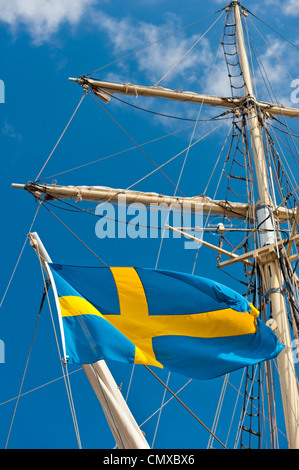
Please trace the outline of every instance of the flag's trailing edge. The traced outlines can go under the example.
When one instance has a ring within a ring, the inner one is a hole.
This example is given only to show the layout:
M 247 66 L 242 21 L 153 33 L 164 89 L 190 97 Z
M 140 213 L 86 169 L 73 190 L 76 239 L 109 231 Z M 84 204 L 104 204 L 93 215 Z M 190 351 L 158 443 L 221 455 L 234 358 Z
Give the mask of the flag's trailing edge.
M 175 372 L 198 379 L 210 379 L 248 365 L 275 358 L 284 347 L 270 328 L 257 318 L 259 313 L 246 299 L 231 289 L 213 281 L 201 277 L 176 272 L 143 268 L 121 267 L 102 268 L 68 266 L 55 264 L 49 264 L 57 297 L 57 304 L 63 329 L 66 356 L 69 363 L 90 364 L 102 359 L 164 367 Z

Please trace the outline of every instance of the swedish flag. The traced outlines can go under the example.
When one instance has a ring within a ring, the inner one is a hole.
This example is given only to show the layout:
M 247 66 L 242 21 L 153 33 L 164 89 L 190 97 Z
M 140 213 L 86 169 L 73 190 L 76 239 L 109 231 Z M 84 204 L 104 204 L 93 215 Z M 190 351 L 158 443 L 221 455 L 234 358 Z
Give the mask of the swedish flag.
M 198 379 L 210 379 L 248 365 L 271 359 L 277 356 L 284 346 L 279 341 L 273 331 L 258 319 L 259 312 L 243 297 L 231 289 L 213 281 L 200 277 L 177 272 L 128 267 L 78 267 L 55 264 L 49 264 L 53 277 L 63 327 L 67 360 L 71 363 L 89 364 L 102 359 L 163 367 L 181 374 Z

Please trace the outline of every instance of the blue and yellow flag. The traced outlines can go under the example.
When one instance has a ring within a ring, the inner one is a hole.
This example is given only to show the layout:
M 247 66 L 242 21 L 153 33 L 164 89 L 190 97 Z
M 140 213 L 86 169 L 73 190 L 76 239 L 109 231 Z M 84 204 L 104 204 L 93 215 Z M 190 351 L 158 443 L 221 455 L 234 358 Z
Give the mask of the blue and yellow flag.
M 67 360 L 71 363 L 90 364 L 102 359 L 164 367 L 175 372 L 198 379 L 210 379 L 248 365 L 271 359 L 277 356 L 284 346 L 278 340 L 273 331 L 258 319 L 258 311 L 243 297 L 231 289 L 213 281 L 200 277 L 177 272 L 128 267 L 78 267 L 53 264 L 49 264 L 56 288 L 64 335 Z

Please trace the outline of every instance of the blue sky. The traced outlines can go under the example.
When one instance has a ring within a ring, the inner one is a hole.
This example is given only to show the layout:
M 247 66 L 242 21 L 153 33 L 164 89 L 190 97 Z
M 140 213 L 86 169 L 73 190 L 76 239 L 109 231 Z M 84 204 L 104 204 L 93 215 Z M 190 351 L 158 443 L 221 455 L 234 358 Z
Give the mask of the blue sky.
M 11 183 L 34 181 L 82 97 L 82 88 L 67 79 L 95 71 L 92 76 L 106 80 L 154 85 L 173 66 L 216 19 L 218 14 L 197 22 L 226 5 L 224 1 L 201 2 L 190 0 L 183 5 L 178 0 L 142 1 L 51 0 L 39 2 L 35 0 L 0 0 L 1 78 L 5 85 L 5 103 L 0 104 L 0 131 L 2 170 L 0 174 L 2 193 L 1 291 L 0 336 L 5 346 L 5 361 L 0 367 L 0 448 L 4 448 L 14 410 L 15 400 L 20 386 L 41 299 L 43 284 L 39 263 L 33 250 L 27 243 L 8 290 L 6 291 L 37 207 L 33 197 L 24 192 L 11 188 Z M 126 189 L 154 169 L 153 163 L 137 149 L 55 177 L 55 175 L 75 167 L 133 147 L 128 135 L 139 144 L 170 134 L 176 134 L 143 147 L 155 164 L 161 164 L 189 145 L 193 123 L 149 114 L 112 99 L 107 109 L 125 131 L 127 135 L 87 96 L 41 175 L 45 182 L 72 185 L 95 185 Z M 77 444 L 63 380 L 49 308 L 45 304 L 32 350 L 22 392 L 28 392 L 49 382 L 54 382 L 20 397 L 7 448 L 76 448 Z M 229 89 L 221 49 L 211 76 L 210 71 L 223 30 L 223 15 L 214 27 L 159 85 L 167 87 L 229 96 Z M 99 239 L 95 233 L 96 218 L 89 214 L 68 212 L 49 206 L 79 237 L 109 265 L 155 266 L 161 239 Z M 251 18 L 272 48 L 272 52 L 248 20 L 261 59 L 279 102 L 291 105 L 292 80 L 298 78 L 298 50 L 257 20 Z M 86 448 L 111 448 L 115 444 L 83 371 L 73 366 L 71 381 L 82 444 Z M 41 206 L 34 225 L 53 260 L 58 263 L 96 265 L 99 261 Z M 199 146 L 191 149 L 178 188 L 187 196 L 203 194 L 229 128 L 225 122 Z M 206 448 L 209 435 L 173 400 L 163 409 L 155 443 L 155 447 Z M 297 0 L 248 2 L 247 8 L 297 45 L 299 8 Z M 128 402 L 138 422 L 144 422 L 161 404 L 164 389 L 142 368 L 135 369 Z M 223 379 L 218 379 L 210 383 L 194 381 L 179 395 L 207 426 L 211 427 Z M 183 239 L 163 241 L 158 267 L 192 272 L 196 251 L 184 249 Z M 156 112 L 193 119 L 198 115 L 198 107 L 138 98 L 124 99 L 130 103 Z M 216 268 L 216 255 L 200 248 L 194 273 L 212 278 L 231 286 L 243 294 L 244 287 Z M 131 188 L 173 195 L 174 187 L 161 173 L 157 172 Z M 109 364 L 126 395 L 132 368 Z M 176 183 L 180 173 L 183 157 L 164 167 L 166 175 Z M 214 197 L 222 168 L 217 167 L 207 191 L 207 196 Z M 194 132 L 197 139 L 215 127 L 215 123 L 200 122 Z M 188 379 L 172 374 L 168 385 L 176 392 Z M 150 443 L 154 437 L 157 414 L 143 428 Z M 270 102 L 269 94 L 257 73 L 256 82 L 260 98 Z M 223 111 L 203 108 L 200 118 L 207 119 Z M 124 59 L 115 61 L 152 42 L 156 44 Z M 225 185 L 217 191 L 216 199 L 225 198 Z M 298 169 L 290 156 L 289 165 L 296 178 Z M 79 204 L 94 213 L 96 203 Z M 242 266 L 230 272 L 237 278 L 242 276 Z M 228 406 L 221 419 L 226 422 L 232 411 Z M 219 239 L 211 233 L 208 240 L 217 245 Z M 236 397 L 236 390 L 231 387 L 231 405 Z M 167 381 L 167 371 L 161 371 L 162 380 Z M 239 375 L 230 377 L 237 387 Z M 298 124 L 291 120 L 291 126 L 298 131 Z M 168 34 L 167 40 L 155 42 Z M 57 328 L 56 313 L 53 305 L 53 313 Z

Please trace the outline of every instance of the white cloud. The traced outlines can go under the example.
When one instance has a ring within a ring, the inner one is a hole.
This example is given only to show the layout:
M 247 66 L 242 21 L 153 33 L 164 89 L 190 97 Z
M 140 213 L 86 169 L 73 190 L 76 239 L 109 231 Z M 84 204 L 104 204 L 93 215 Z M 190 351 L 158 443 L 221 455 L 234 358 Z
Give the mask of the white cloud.
M 18 141 L 20 141 L 22 140 L 22 136 L 20 133 L 16 132 L 15 128 L 5 120 L 1 130 L 2 130 L 2 133 L 8 137 L 9 137 Z
M 94 0 L 43 0 L 42 2 L 39 0 L 0 0 L 0 21 L 10 26 L 14 31 L 21 26 L 26 30 L 37 44 L 47 41 L 59 28 L 63 23 L 67 23 L 71 25 L 77 24 L 91 5 L 96 1 Z
M 194 68 L 196 65 L 199 76 L 202 76 L 201 69 L 205 70 L 212 61 L 212 53 L 209 41 L 204 37 L 180 62 L 180 60 L 198 39 L 200 34 L 189 36 L 184 33 L 173 35 L 162 41 L 158 41 L 180 27 L 179 19 L 174 15 L 168 15 L 164 23 L 159 25 L 143 22 L 134 21 L 128 17 L 120 19 L 109 16 L 102 12 L 98 14 L 97 23 L 102 31 L 106 33 L 113 48 L 113 52 L 119 57 L 121 54 L 125 55 L 148 44 L 154 43 L 153 45 L 145 49 L 134 55 L 135 65 L 138 71 L 143 73 L 145 78 L 154 84 L 158 81 L 178 62 L 178 64 L 161 83 L 162 86 L 167 86 L 167 82 L 175 78 L 184 76 L 184 83 L 191 84 L 199 80 L 198 76 L 194 74 Z M 134 81 L 134 77 L 131 76 L 129 80 Z M 127 69 L 123 69 L 125 74 Z
M 263 51 L 260 55 L 259 66 L 255 70 L 255 78 L 258 91 L 258 97 L 262 100 L 276 102 L 276 99 L 286 106 L 292 106 L 290 99 L 290 87 L 292 80 L 292 73 L 295 77 L 296 66 L 295 55 L 292 49 L 291 50 L 285 42 L 271 35 L 270 35 L 265 38 L 269 47 L 265 43 L 264 46 Z
M 285 14 L 293 16 L 299 16 L 299 5 L 298 0 L 288 0 L 286 3 L 286 4 L 283 9 L 284 13 Z

